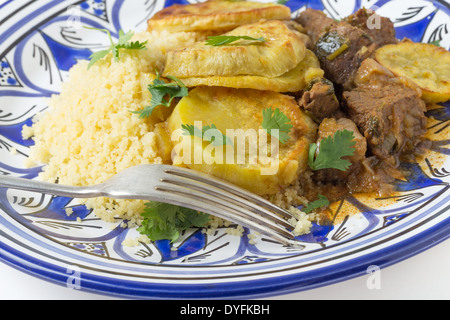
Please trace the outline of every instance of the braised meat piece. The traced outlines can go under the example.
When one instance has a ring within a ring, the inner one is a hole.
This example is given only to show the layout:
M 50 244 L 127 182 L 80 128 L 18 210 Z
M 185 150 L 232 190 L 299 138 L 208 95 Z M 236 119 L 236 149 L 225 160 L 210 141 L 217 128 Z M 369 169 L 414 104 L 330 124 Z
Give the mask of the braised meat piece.
M 320 122 L 325 118 L 332 117 L 339 110 L 340 106 L 339 102 L 335 94 L 334 87 L 333 83 L 326 79 L 322 78 L 320 79 L 316 79 L 311 82 L 305 90 L 302 96 L 299 100 L 299 105 L 303 107 L 307 111 L 311 114 L 315 121 Z
M 411 80 L 407 78 L 394 75 L 390 70 L 383 66 L 375 60 L 370 57 L 362 62 L 360 67 L 353 80 L 353 87 L 360 87 L 362 86 L 376 88 L 382 88 L 393 84 L 404 85 L 416 91 L 419 96 L 421 96 L 422 92 L 420 88 Z
M 325 73 L 325 77 L 345 89 L 350 89 L 352 81 L 363 60 L 371 56 L 375 51 L 377 47 L 371 37 L 367 35 L 359 28 L 353 26 L 346 22 L 340 22 L 331 26 L 320 38 L 317 42 L 314 51 L 318 58 Z
M 313 47 L 320 37 L 323 32 L 332 25 L 335 21 L 331 18 L 321 11 L 308 8 L 300 13 L 300 15 L 296 18 L 294 20 L 299 23 L 305 28 L 307 33 L 311 39 Z
M 311 50 L 313 49 L 313 43 L 305 27 L 294 20 L 289 20 L 291 21 L 285 21 L 284 23 L 292 30 L 296 31 L 298 36 L 302 39 L 306 47 Z
M 336 22 L 321 11 L 308 8 L 302 12 L 295 20 L 305 28 L 307 33 L 311 37 L 311 42 L 314 46 L 313 50 L 318 57 L 327 78 L 337 85 L 342 87 L 347 90 L 351 88 L 351 82 L 354 75 L 363 60 L 372 56 L 376 49 L 387 44 L 393 44 L 397 42 L 394 26 L 389 18 L 381 17 L 371 10 L 361 9 L 340 22 Z
M 343 183 L 350 174 L 354 174 L 358 172 L 362 169 L 362 163 L 366 158 L 367 144 L 366 140 L 362 135 L 353 121 L 347 118 L 341 118 L 337 119 L 331 118 L 326 118 L 320 123 L 318 134 L 318 144 L 320 147 L 320 141 L 329 136 L 333 136 L 338 131 L 348 130 L 354 133 L 354 140 L 356 143 L 354 147 L 355 151 L 353 155 L 345 157 L 343 158 L 350 161 L 351 165 L 349 169 L 345 171 L 334 169 L 323 169 L 315 172 L 314 177 L 318 181 L 322 181 L 338 183 Z
M 393 44 L 397 43 L 396 34 L 394 27 L 394 25 L 389 18 L 378 16 L 374 11 L 363 8 L 352 15 L 349 16 L 344 20 L 353 26 L 357 27 L 371 37 L 378 47 L 380 47 L 389 44 Z
M 426 131 L 426 118 L 424 114 L 427 107 L 421 98 L 421 91 L 413 82 L 397 77 L 391 72 L 373 59 L 366 59 L 362 63 L 355 76 L 353 84 L 356 88 L 343 93 L 343 102 L 350 116 L 367 139 L 371 153 L 382 159 L 386 159 L 392 154 L 398 154 L 404 151 L 411 151 L 421 140 Z
M 361 86 L 351 91 L 347 91 L 343 93 L 343 98 L 351 118 L 356 124 L 367 140 L 371 153 L 381 159 L 386 159 L 393 155 L 412 150 L 420 139 L 426 132 L 426 118 L 424 114 L 426 107 L 417 92 L 409 87 L 396 83 L 392 83 L 391 85 L 382 87 Z

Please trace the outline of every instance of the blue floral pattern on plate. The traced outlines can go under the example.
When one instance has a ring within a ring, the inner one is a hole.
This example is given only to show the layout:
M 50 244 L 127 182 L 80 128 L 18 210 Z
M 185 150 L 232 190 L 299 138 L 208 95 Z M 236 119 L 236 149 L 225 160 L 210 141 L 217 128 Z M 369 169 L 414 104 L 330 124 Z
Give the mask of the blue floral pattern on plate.
M 0 188 L 0 259 L 16 268 L 64 286 L 74 265 L 79 269 L 83 290 L 134 298 L 254 298 L 310 289 L 363 274 L 369 265 L 386 266 L 415 254 L 447 238 L 450 230 L 449 201 L 450 168 L 448 170 L 450 105 L 446 103 L 429 110 L 429 138 L 433 140 L 432 153 L 421 162 L 404 164 L 412 173 L 407 180 L 396 182 L 400 194 L 394 198 L 350 197 L 332 207 L 337 222 L 335 226 L 314 225 L 310 234 L 298 237 L 303 246 L 296 248 L 285 247 L 269 239 L 258 237 L 254 243 L 248 239 L 249 229 L 242 237 L 230 236 L 221 227 L 212 234 L 207 234 L 198 229 L 186 231 L 176 243 L 158 241 L 127 248 L 121 244 L 128 237 L 138 237 L 136 230 L 123 228 L 120 221 L 110 224 L 102 222 L 89 210 L 72 199 Z M 83 25 L 108 29 L 116 38 L 119 30 L 143 30 L 146 26 L 146 20 L 163 7 L 176 3 L 188 3 L 197 1 L 153 0 L 126 1 L 121 0 L 55 1 L 44 0 L 20 7 L 17 1 L 6 1 L 0 5 L 1 18 L 0 29 L 0 173 L 35 178 L 42 168 L 22 168 L 33 140 L 22 140 L 21 129 L 36 114 L 46 109 L 45 99 L 58 92 L 70 69 L 78 60 L 88 58 L 92 53 L 108 43 L 108 39 L 91 30 L 79 27 Z M 342 19 L 362 7 L 370 8 L 394 21 L 398 38 L 408 37 L 415 41 L 431 43 L 437 41 L 448 50 L 450 46 L 450 5 L 444 1 L 406 0 L 335 0 L 291 0 L 286 4 L 291 7 L 293 18 L 308 7 L 322 10 L 335 19 Z M 66 211 L 70 207 L 74 213 L 68 217 Z

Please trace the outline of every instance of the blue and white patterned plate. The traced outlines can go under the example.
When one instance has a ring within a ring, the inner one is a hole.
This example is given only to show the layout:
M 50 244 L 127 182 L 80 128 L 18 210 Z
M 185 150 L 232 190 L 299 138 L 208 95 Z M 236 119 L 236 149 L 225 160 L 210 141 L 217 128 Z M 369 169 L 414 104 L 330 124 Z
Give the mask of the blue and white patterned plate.
M 401 195 L 390 199 L 371 197 L 350 197 L 333 208 L 339 223 L 333 227 L 314 225 L 311 234 L 300 237 L 304 248 L 286 248 L 267 239 L 258 238 L 254 244 L 245 237 L 228 236 L 222 228 L 212 235 L 207 235 L 198 230 L 190 230 L 172 247 L 166 240 L 134 247 L 123 247 L 124 238 L 136 236 L 135 231 L 122 228 L 119 221 L 114 227 L 98 220 L 95 215 L 72 199 L 12 190 L 0 189 L 0 260 L 32 275 L 65 286 L 79 287 L 86 291 L 129 298 L 175 299 L 180 298 L 259 298 L 311 289 L 365 274 L 370 266 L 385 267 L 418 253 L 448 238 L 450 231 L 450 199 L 449 138 L 450 104 L 446 103 L 429 110 L 429 137 L 434 141 L 432 151 L 422 162 L 407 164 L 413 173 L 407 180 L 396 182 Z M 177 2 L 173 0 L 87 0 L 42 0 L 38 1 L 4 0 L 0 4 L 0 173 L 35 178 L 41 168 L 22 168 L 32 142 L 22 139 L 20 131 L 24 124 L 30 124 L 32 116 L 46 108 L 45 98 L 58 91 L 70 68 L 80 59 L 86 59 L 103 44 L 101 39 L 95 42 L 86 40 L 86 28 L 81 32 L 78 24 L 110 29 L 114 36 L 120 30 L 143 30 L 147 19 L 160 9 Z M 323 10 L 335 19 L 340 19 L 363 7 L 376 9 L 379 14 L 389 17 L 395 24 L 398 38 L 408 37 L 417 42 L 433 42 L 437 40 L 448 50 L 450 45 L 450 5 L 444 0 L 431 1 L 417 0 L 365 0 L 305 1 L 291 0 L 287 3 L 295 16 L 307 7 Z M 68 218 L 65 211 L 69 206 L 75 212 Z

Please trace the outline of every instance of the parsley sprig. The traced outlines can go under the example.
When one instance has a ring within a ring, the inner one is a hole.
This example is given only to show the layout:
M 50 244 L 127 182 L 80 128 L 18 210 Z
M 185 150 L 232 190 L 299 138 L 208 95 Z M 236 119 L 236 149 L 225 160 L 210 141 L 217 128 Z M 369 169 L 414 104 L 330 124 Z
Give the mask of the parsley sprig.
M 157 77 L 152 84 L 148 85 L 148 89 L 151 94 L 150 106 L 145 107 L 143 110 L 136 111 L 132 111 L 132 113 L 139 114 L 139 118 L 145 118 L 150 116 L 156 107 L 161 106 L 170 107 L 172 102 L 174 98 L 180 98 L 188 95 L 188 89 L 181 80 L 174 76 L 169 75 L 166 77 L 174 82 L 167 83 L 161 79 L 159 72 L 156 72 Z
M 439 39 L 431 42 L 428 43 L 439 47 L 441 46 L 441 40 Z
M 90 57 L 90 61 L 88 65 L 88 69 L 94 64 L 105 57 L 110 53 L 114 56 L 115 61 L 119 61 L 120 54 L 119 51 L 120 49 L 135 50 L 145 50 L 146 48 L 147 41 L 143 42 L 136 41 L 134 42 L 130 41 L 134 34 L 133 32 L 125 33 L 121 30 L 119 30 L 119 36 L 118 43 L 114 43 L 111 34 L 109 30 L 90 27 L 86 27 L 84 28 L 101 31 L 107 33 L 111 44 L 109 48 L 93 53 Z
M 316 143 L 311 144 L 309 150 L 308 165 L 314 170 L 326 169 L 330 168 L 345 171 L 350 167 L 351 163 L 348 159 L 341 159 L 346 156 L 352 156 L 356 150 L 353 146 L 357 143 L 354 140 L 354 133 L 348 130 L 336 131 L 334 136 L 328 136 L 320 141 L 320 148 Z M 317 155 L 316 154 L 317 148 L 319 151 Z
M 141 225 L 137 230 L 143 235 L 146 235 L 151 241 L 164 240 L 169 240 L 172 242 L 176 241 L 179 237 L 181 231 L 194 227 L 203 227 L 209 221 L 210 215 L 190 209 L 170 204 L 158 202 L 148 202 L 144 204 L 147 206 L 141 214 L 143 218 Z
M 201 130 L 193 125 L 186 124 L 182 124 L 183 135 L 188 136 L 196 136 L 201 138 L 206 141 L 212 142 L 213 146 L 218 146 L 229 145 L 233 146 L 232 139 L 227 136 L 222 134 L 222 133 L 214 124 L 205 126 Z
M 311 202 L 309 203 L 303 208 L 300 210 L 307 214 L 319 208 L 328 206 L 330 203 L 327 197 L 324 196 L 319 194 L 318 197 L 320 199 Z
M 266 40 L 262 37 L 258 38 L 254 38 L 249 36 L 234 36 L 220 35 L 218 36 L 209 36 L 206 41 L 205 45 L 217 46 L 226 45 L 235 42 L 239 40 L 244 40 L 261 42 L 265 42 Z
M 262 128 L 266 130 L 269 135 L 274 136 L 279 139 L 280 142 L 284 144 L 289 140 L 289 133 L 292 127 L 291 120 L 282 112 L 277 107 L 274 111 L 272 108 L 268 108 L 263 111 L 263 119 Z M 278 134 L 277 134 L 272 130 L 278 130 Z

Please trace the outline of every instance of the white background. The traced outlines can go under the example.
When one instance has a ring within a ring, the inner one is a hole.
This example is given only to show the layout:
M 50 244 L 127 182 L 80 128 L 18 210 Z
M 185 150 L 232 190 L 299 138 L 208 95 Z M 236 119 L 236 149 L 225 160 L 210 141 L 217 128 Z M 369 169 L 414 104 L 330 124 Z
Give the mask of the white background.
M 311 300 L 325 300 L 338 299 L 379 300 L 383 299 L 394 300 L 416 299 L 425 300 L 450 300 L 450 239 L 417 255 L 381 270 L 379 275 L 380 289 L 369 289 L 367 284 L 372 279 L 370 274 L 324 287 L 303 292 L 273 297 L 266 299 Z M 6 300 L 108 300 L 116 298 L 73 290 L 38 279 L 17 270 L 0 262 L 0 299 Z

